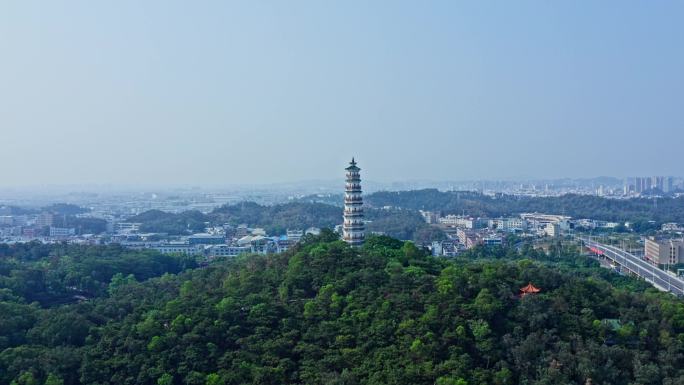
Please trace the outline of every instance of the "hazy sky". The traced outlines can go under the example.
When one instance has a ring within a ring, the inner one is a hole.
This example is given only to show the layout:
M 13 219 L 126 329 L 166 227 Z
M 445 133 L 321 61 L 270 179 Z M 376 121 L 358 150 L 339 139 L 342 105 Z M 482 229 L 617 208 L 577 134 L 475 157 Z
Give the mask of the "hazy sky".
M 203 184 L 262 183 L 341 177 L 348 158 L 357 156 L 366 178 L 381 181 L 412 179 L 467 179 L 654 174 L 682 175 L 684 134 L 684 2 L 678 1 L 454 1 L 167 1 L 20 1 L 2 1 L 0 8 L 0 185 L 120 183 L 131 184 Z

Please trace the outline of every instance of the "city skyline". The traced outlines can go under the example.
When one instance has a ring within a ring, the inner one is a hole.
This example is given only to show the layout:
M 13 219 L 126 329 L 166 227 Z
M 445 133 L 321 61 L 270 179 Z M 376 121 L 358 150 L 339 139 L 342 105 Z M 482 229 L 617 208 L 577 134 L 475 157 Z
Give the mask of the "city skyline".
M 228 182 L 210 183 L 123 183 L 119 184 L 109 183 L 53 184 L 36 182 L 32 184 L 18 185 L 0 185 L 0 199 L 3 193 L 29 193 L 48 196 L 55 194 L 82 193 L 128 193 L 161 192 L 167 193 L 201 191 L 239 191 L 246 192 L 263 191 L 314 190 L 339 189 L 343 183 L 337 178 L 297 180 L 281 182 L 232 183 Z M 429 188 L 435 188 L 443 190 L 481 190 L 490 189 L 497 192 L 500 186 L 526 186 L 542 189 L 547 186 L 553 189 L 574 186 L 614 187 L 623 186 L 635 188 L 638 178 L 648 182 L 653 178 L 672 179 L 675 187 L 684 187 L 684 177 L 673 175 L 634 175 L 625 177 L 605 176 L 588 177 L 528 178 L 481 179 L 408 179 L 398 180 L 366 179 L 367 191 L 398 190 L 409 190 Z M 640 187 L 639 192 L 648 188 Z

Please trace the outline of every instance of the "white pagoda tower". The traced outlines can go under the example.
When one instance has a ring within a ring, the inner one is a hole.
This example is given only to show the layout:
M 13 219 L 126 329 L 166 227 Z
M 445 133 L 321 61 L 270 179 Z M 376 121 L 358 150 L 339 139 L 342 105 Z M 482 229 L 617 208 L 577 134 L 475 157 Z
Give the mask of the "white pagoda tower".
M 343 240 L 353 246 L 359 246 L 363 244 L 365 240 L 365 229 L 363 209 L 363 203 L 360 174 L 360 170 L 353 157 L 348 168 L 346 168 L 346 184 L 344 202 Z

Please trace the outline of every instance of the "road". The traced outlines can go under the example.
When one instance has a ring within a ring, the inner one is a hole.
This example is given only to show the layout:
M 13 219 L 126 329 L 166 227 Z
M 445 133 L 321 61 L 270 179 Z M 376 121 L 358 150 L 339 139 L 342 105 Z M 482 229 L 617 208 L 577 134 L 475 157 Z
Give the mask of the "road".
M 604 256 L 614 261 L 626 269 L 638 275 L 661 290 L 668 291 L 678 296 L 684 296 L 684 280 L 674 276 L 642 259 L 616 247 L 595 242 L 586 238 L 578 237 L 588 247 L 592 247 L 602 252 Z

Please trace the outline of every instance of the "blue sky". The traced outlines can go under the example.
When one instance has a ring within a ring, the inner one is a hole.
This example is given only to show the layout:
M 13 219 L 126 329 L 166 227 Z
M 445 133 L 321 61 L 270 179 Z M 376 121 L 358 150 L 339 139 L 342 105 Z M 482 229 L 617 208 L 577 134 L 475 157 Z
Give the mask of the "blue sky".
M 442 1 L 426 2 L 396 1 L 214 1 L 111 1 L 19 1 L 0 4 L 0 157 L 3 185 L 112 183 L 131 184 L 198 184 L 261 183 L 336 178 L 352 155 L 357 156 L 366 177 L 377 181 L 571 177 L 652 174 L 681 175 L 684 134 L 684 2 L 579 1 Z

